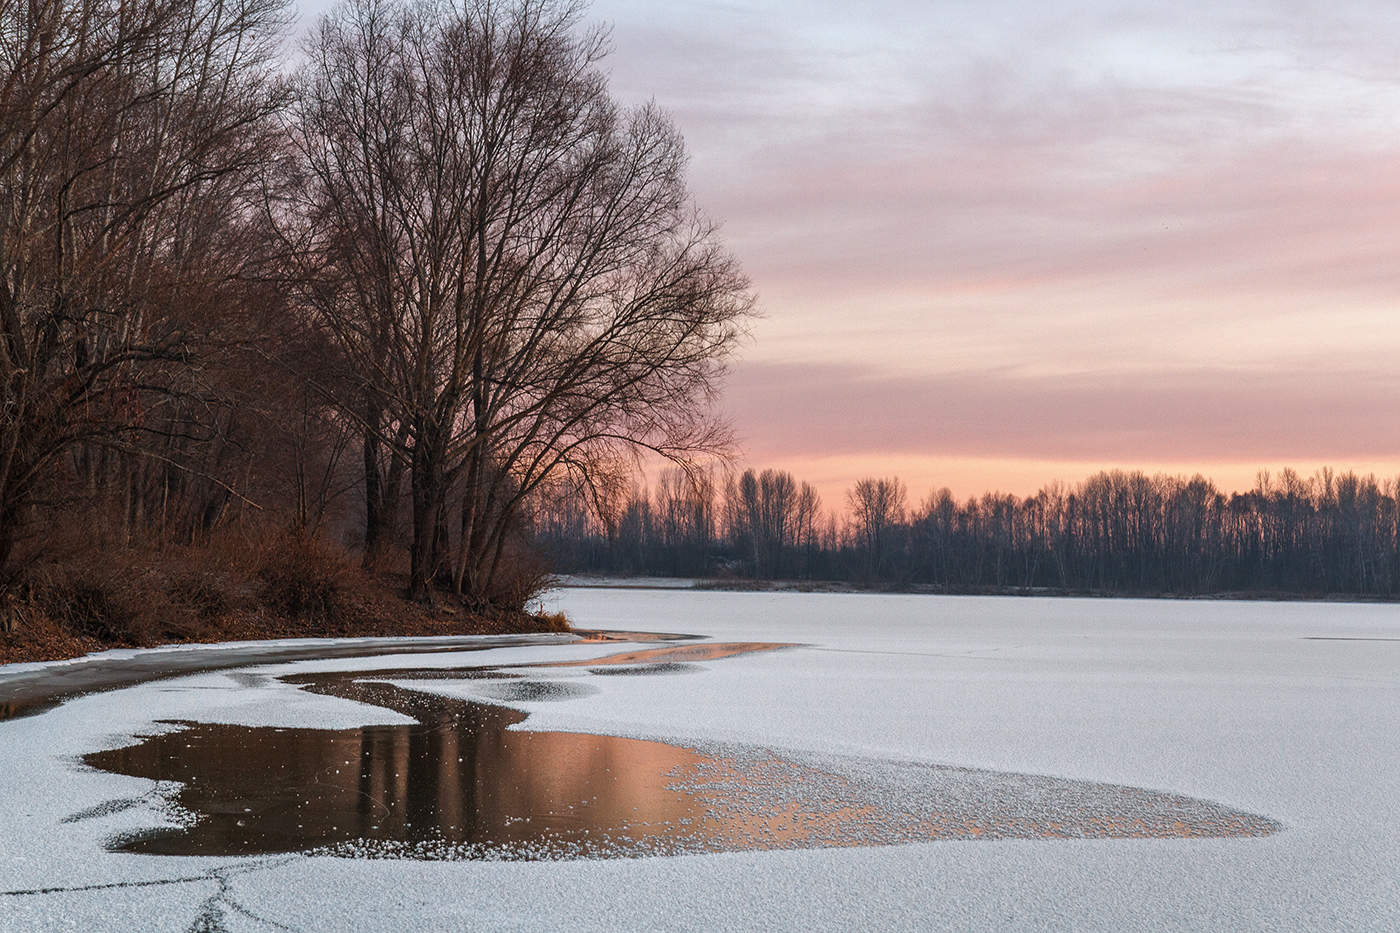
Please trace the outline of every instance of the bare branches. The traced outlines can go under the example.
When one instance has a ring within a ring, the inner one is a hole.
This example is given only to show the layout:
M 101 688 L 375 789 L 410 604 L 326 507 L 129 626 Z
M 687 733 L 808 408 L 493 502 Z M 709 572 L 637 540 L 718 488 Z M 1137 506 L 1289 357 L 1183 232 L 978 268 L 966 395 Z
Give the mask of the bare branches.
M 606 33 L 579 30 L 579 7 L 540 0 L 409 6 L 376 0 L 354 0 L 325 19 L 308 44 L 308 65 L 298 77 L 294 132 L 306 183 L 295 235 L 319 262 L 303 296 L 362 383 L 358 394 L 342 403 L 365 427 L 367 448 L 385 445 L 410 464 L 414 503 L 413 589 L 421 599 L 445 567 L 456 590 L 484 600 L 501 547 L 531 495 L 558 472 L 571 473 L 581 488 L 598 489 L 624 456 L 651 450 L 678 461 L 724 449 L 728 434 L 708 414 L 712 386 L 751 306 L 745 279 L 689 203 L 680 135 L 655 107 L 626 113 L 610 99 L 598 64 L 606 49 Z M 444 516 L 451 497 L 461 497 L 454 543 Z
M 727 452 L 731 437 L 709 403 L 752 305 L 747 282 L 685 190 L 682 137 L 655 106 L 628 111 L 610 98 L 602 69 L 608 32 L 584 27 L 581 5 L 553 0 L 350 0 L 321 21 L 306 42 L 305 66 L 289 80 L 278 74 L 284 0 L 0 0 L 0 572 L 22 521 L 69 493 L 103 501 L 125 531 L 184 509 L 183 528 L 207 527 L 269 490 L 301 529 L 320 527 L 329 502 L 348 486 L 343 455 L 360 446 L 367 563 L 395 543 L 400 491 L 406 487 L 412 512 L 412 590 L 421 599 L 444 583 L 481 605 L 516 597 L 498 574 L 540 499 L 567 485 L 601 506 L 616 500 L 643 458 L 664 460 L 697 477 L 697 459 Z
M 284 101 L 275 79 L 276 38 L 285 20 L 282 0 L 0 0 L 0 243 L 0 569 L 39 486 L 53 480 L 58 458 L 91 442 L 105 444 L 142 430 L 197 362 L 203 338 L 221 328 L 211 309 L 230 311 L 230 287 L 255 250 L 248 232 L 259 175 L 276 142 L 273 117 Z

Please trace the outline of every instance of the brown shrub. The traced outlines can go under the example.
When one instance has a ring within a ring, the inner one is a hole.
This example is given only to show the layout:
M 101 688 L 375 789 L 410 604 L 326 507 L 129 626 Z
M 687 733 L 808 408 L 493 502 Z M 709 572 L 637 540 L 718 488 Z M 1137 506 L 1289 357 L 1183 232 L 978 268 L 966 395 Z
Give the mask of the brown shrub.
M 86 521 L 77 519 L 53 524 L 42 542 L 28 558 L 9 589 L 10 617 L 20 623 L 10 633 L 17 636 L 44 621 L 80 639 L 88 638 L 105 645 L 147 646 L 165 641 L 191 641 L 216 636 L 224 616 L 236 605 L 237 581 L 243 569 L 230 570 L 221 566 L 224 556 L 203 544 L 174 544 L 139 535 L 123 545 L 89 532 Z
M 62 564 L 48 566 L 33 575 L 27 585 L 29 603 L 77 636 L 88 636 L 110 643 L 138 646 L 152 644 L 160 634 L 161 600 L 152 600 L 141 585 L 140 574 L 133 574 L 130 567 L 106 568 L 102 571 Z
M 543 631 L 565 633 L 572 632 L 572 627 L 563 612 L 552 613 L 536 613 L 535 617 Z
M 207 571 L 189 571 L 177 575 L 167 587 L 166 594 L 178 604 L 204 620 L 215 619 L 233 609 L 234 599 L 228 588 L 218 574 Z
M 553 575 L 544 559 L 538 552 L 523 546 L 511 546 L 503 557 L 491 582 L 489 591 L 484 594 L 491 607 L 510 612 L 525 612 L 529 603 L 553 584 Z
M 150 646 L 158 643 L 299 636 L 366 635 L 413 635 L 568 630 L 562 617 L 534 617 L 520 610 L 550 582 L 544 566 L 527 552 L 512 552 L 502 561 L 506 567 L 493 590 L 494 602 L 476 612 L 461 613 L 455 598 L 435 611 L 403 600 L 402 581 L 391 574 L 369 574 L 341 549 L 322 540 L 289 532 L 276 516 L 256 517 L 175 542 L 154 532 L 123 536 L 96 533 L 90 516 L 76 515 L 53 523 L 32 546 L 0 592 L 0 663 L 75 655 L 112 646 Z
M 21 603 L 14 592 L 12 587 L 0 588 L 0 636 L 10 636 L 28 623 L 29 607 Z
M 265 553 L 263 563 L 257 574 L 263 585 L 263 600 L 273 609 L 294 617 L 328 623 L 342 620 L 347 604 L 347 597 L 353 583 L 353 569 L 344 553 L 314 537 L 290 533 L 280 536 Z

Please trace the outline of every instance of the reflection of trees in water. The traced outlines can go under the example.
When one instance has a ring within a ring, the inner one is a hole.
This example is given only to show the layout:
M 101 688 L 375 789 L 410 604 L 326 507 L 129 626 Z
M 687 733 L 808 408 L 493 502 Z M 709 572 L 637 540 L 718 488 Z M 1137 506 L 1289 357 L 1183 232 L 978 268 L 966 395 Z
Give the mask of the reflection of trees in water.
M 697 753 L 661 743 L 584 734 L 507 731 L 525 715 L 505 708 L 425 695 L 381 684 L 307 680 L 307 689 L 386 707 L 417 719 L 414 725 L 366 727 L 352 730 L 279 729 L 203 724 L 146 738 L 135 746 L 88 755 L 85 762 L 101 769 L 185 784 L 177 803 L 201 819 L 191 827 L 126 842 L 131 851 L 174 854 L 243 854 L 297 850 L 359 839 L 427 842 L 509 848 L 549 840 L 565 843 L 632 839 L 664 833 L 665 826 L 699 821 L 704 801 L 668 787 L 665 774 L 696 762 Z
M 341 730 L 296 729 L 200 724 L 147 737 L 135 745 L 85 756 L 92 767 L 184 785 L 172 801 L 196 819 L 181 828 L 125 839 L 119 849 L 155 854 L 237 855 L 317 849 L 339 854 L 450 858 L 562 858 L 904 843 L 937 839 L 1170 837 L 1264 835 L 1279 828 L 1273 821 L 1206 801 L 1136 788 L 1039 776 L 905 763 L 836 758 L 807 761 L 756 747 L 734 746 L 710 753 L 652 741 L 577 733 L 513 731 L 525 712 L 372 682 L 376 678 L 501 678 L 509 672 L 495 671 L 396 671 L 287 677 L 308 691 L 380 706 L 414 719 L 412 724 Z M 670 654 L 732 653 L 780 646 L 743 643 L 687 646 L 624 653 L 583 663 L 625 665 Z

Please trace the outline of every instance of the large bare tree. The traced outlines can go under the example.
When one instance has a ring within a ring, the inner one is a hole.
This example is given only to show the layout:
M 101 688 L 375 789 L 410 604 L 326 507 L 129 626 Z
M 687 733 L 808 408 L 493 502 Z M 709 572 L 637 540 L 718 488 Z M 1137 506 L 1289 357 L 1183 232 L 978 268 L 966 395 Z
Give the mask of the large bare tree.
M 582 29 L 579 6 L 547 0 L 432 2 L 350 0 L 323 19 L 307 46 L 308 62 L 298 77 L 294 131 L 302 159 L 304 198 L 289 236 L 310 266 L 301 273 L 318 323 L 334 336 L 360 387 L 344 408 L 363 430 L 370 541 L 375 539 L 393 462 L 405 465 L 412 498 L 411 596 L 425 601 L 435 579 L 445 579 L 475 606 L 498 603 L 501 562 L 527 502 L 547 482 L 567 481 L 600 501 L 615 490 L 640 451 L 683 463 L 728 444 L 725 428 L 708 414 L 711 391 L 751 306 L 746 281 L 686 192 L 682 137 L 655 106 L 626 110 L 610 98 L 599 64 L 607 48 L 603 31 Z

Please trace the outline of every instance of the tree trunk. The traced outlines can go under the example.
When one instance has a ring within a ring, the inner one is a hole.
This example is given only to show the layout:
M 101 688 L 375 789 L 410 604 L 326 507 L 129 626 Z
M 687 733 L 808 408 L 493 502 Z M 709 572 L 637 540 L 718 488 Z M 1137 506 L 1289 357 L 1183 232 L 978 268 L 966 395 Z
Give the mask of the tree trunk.
M 409 599 L 431 606 L 433 600 L 433 586 L 440 550 L 438 541 L 441 513 L 443 471 L 436 439 L 420 431 L 415 442 L 412 459 L 411 490 L 413 509 L 413 537 L 410 552 Z
M 363 446 L 363 462 L 365 486 L 365 524 L 363 565 L 366 570 L 376 569 L 385 545 L 383 534 L 384 529 L 383 496 L 380 468 L 380 443 L 376 434 L 378 420 L 369 421 L 374 415 L 370 413 L 364 433 Z
M 363 444 L 363 461 L 365 484 L 365 547 L 362 564 L 366 570 L 376 570 L 393 545 L 398 524 L 398 506 L 401 493 L 404 462 L 391 448 L 382 441 L 372 427 L 366 429 Z M 383 462 L 387 455 L 388 463 Z
M 16 529 L 19 517 L 17 509 L 0 501 L 0 594 L 4 593 L 9 587 L 11 574 L 11 561 L 16 541 Z
M 458 549 L 453 569 L 452 590 L 460 596 L 466 596 L 469 590 L 473 589 L 469 580 L 469 575 L 472 569 L 473 545 L 482 517 L 479 513 L 481 476 L 481 457 L 479 448 L 470 451 L 463 498 Z

